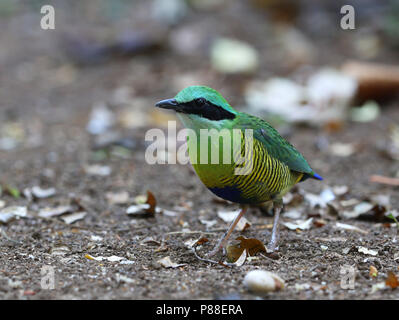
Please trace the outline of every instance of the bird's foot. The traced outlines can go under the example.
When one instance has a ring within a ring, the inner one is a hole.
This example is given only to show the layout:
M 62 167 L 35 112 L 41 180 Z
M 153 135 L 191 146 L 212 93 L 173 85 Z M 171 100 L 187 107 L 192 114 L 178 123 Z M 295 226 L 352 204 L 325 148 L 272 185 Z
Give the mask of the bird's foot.
M 192 250 L 196 258 L 200 260 L 201 261 L 207 262 L 215 264 L 218 264 L 218 261 L 213 260 L 206 258 L 204 258 L 198 255 L 198 254 L 195 247 L 193 247 Z
M 280 206 L 276 206 L 275 209 L 274 219 L 273 224 L 271 239 L 269 243 L 266 248 L 266 252 L 268 256 L 273 258 L 276 254 L 278 258 L 278 254 L 277 252 L 279 248 L 278 244 L 279 236 L 279 219 L 281 208 Z
M 266 256 L 270 258 L 275 260 L 280 258 L 279 251 L 278 253 L 279 248 L 276 243 L 272 243 L 272 240 L 266 247 Z
M 206 254 L 207 259 L 208 258 L 211 258 L 215 256 L 221 249 L 222 248 L 218 245 L 216 245 L 211 251 Z
M 238 222 L 245 213 L 247 210 L 247 206 L 243 207 L 239 213 L 232 222 L 229 228 L 219 240 L 217 244 L 214 248 L 214 249 L 210 251 L 207 255 L 208 258 L 212 257 L 218 253 L 224 247 L 228 240 L 231 234 L 236 226 Z
M 278 227 L 278 218 L 277 216 L 277 221 L 275 217 L 274 226 L 272 232 L 271 239 L 267 246 L 266 247 L 266 255 L 270 258 L 275 259 L 279 259 L 279 257 L 280 257 L 278 252 L 279 248 L 278 242 L 279 238 Z
M 215 260 L 210 259 L 207 257 L 211 257 L 215 255 L 219 250 L 217 250 L 215 251 L 216 248 L 210 252 L 211 254 L 214 250 L 215 252 L 215 253 L 210 256 L 209 253 L 206 255 L 206 258 L 199 256 L 196 250 L 196 246 L 193 246 L 192 248 L 193 254 L 194 252 L 195 257 L 201 261 L 220 265 L 226 267 L 233 267 L 233 264 L 222 262 L 222 260 L 217 261 Z
M 275 241 L 270 241 L 268 245 L 266 247 L 266 252 L 269 254 L 275 252 L 277 252 L 279 249 L 279 247 Z

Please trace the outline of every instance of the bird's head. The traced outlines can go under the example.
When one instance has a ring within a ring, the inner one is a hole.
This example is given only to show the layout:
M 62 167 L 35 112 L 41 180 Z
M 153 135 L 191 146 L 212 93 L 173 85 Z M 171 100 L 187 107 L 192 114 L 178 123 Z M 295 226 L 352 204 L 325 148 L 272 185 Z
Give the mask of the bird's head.
M 223 97 L 220 93 L 213 89 L 205 86 L 189 86 L 178 93 L 174 98 L 163 100 L 157 103 L 156 106 L 162 108 L 175 110 L 177 113 L 184 114 L 193 119 L 198 120 L 206 120 L 214 122 L 225 120 L 230 120 L 235 118 L 237 113 Z

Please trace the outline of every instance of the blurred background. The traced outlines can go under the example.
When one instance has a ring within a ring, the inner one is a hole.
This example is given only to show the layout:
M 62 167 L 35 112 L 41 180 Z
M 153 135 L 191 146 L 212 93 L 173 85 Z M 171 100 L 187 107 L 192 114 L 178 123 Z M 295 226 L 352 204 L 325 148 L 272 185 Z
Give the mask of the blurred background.
M 342 235 L 336 230 L 335 220 L 355 220 L 361 229 L 377 228 L 368 234 L 371 248 L 378 246 L 387 253 L 381 264 L 393 270 L 397 264 L 388 253 L 387 229 L 395 236 L 387 215 L 398 216 L 399 158 L 399 0 L 324 0 L 88 0 L 82 1 L 0 0 L 0 223 L 5 224 L 2 251 L 7 249 L 11 258 L 0 261 L 0 269 L 11 271 L 20 270 L 17 278 L 29 285 L 18 285 L 29 289 L 31 272 L 40 276 L 41 261 L 50 261 L 64 272 L 64 298 L 79 297 L 143 297 L 212 297 L 216 288 L 223 292 L 236 292 L 234 273 L 198 267 L 198 260 L 191 261 L 199 279 L 206 273 L 209 278 L 201 282 L 178 272 L 179 281 L 170 282 L 171 272 L 152 265 L 151 258 L 158 259 L 168 252 L 175 261 L 186 263 L 191 254 L 181 257 L 184 238 L 165 238 L 166 231 L 203 230 L 212 224 L 221 227 L 215 211 L 232 205 L 219 201 L 207 192 L 189 166 L 173 165 L 147 165 L 143 155 L 149 143 L 143 139 L 149 128 L 167 128 L 167 120 L 174 119 L 174 114 L 154 108 L 154 104 L 161 99 L 169 98 L 188 85 L 207 85 L 219 91 L 236 109 L 257 115 L 267 120 L 305 156 L 314 170 L 324 177 L 324 182 L 307 181 L 294 190 L 287 204 L 289 209 L 285 219 L 320 218 L 309 231 L 310 238 Z M 318 260 L 323 253 L 304 258 L 295 254 L 321 250 L 296 231 L 285 230 L 282 252 L 298 257 L 289 268 L 292 280 L 297 278 L 296 267 L 304 269 L 325 261 Z M 126 208 L 133 203 L 142 203 L 146 190 L 151 190 L 160 206 L 176 212 L 157 216 L 155 220 L 129 219 Z M 106 278 L 82 252 L 97 255 L 119 255 L 135 261 L 133 265 L 111 265 Z M 55 30 L 41 30 L 41 6 L 51 4 L 55 10 Z M 343 5 L 354 6 L 354 29 L 341 29 L 341 21 L 347 12 L 341 13 Z M 144 275 L 138 281 L 114 279 L 115 274 L 148 274 L 154 270 L 159 274 L 152 278 L 153 291 Z M 18 297 L 17 285 L 4 278 L 3 297 Z M 350 247 L 364 242 L 355 231 L 344 235 L 352 238 Z M 248 217 L 262 227 L 265 218 L 253 211 Z M 141 243 L 143 238 L 160 247 L 154 251 Z M 351 257 L 361 268 L 364 259 L 354 252 Z M 279 297 L 297 298 L 297 292 L 288 290 Z M 343 263 L 347 261 L 339 242 L 336 249 Z M 25 295 L 40 292 L 40 278 L 32 289 Z M 62 221 L 57 217 L 67 212 L 75 215 Z M 113 284 L 122 282 L 138 284 L 128 288 Z M 342 291 L 337 287 L 330 297 L 342 297 Z M 388 222 L 383 230 L 370 222 Z M 368 264 L 362 278 L 368 287 Z M 259 238 L 261 230 L 253 228 L 248 231 Z M 63 254 L 71 251 L 70 263 L 63 260 Z M 15 246 L 15 239 L 25 241 L 23 246 Z M 158 156 L 163 157 L 170 151 L 166 147 Z M 339 268 L 324 267 L 334 274 Z M 79 219 L 74 230 L 67 227 Z M 49 292 L 41 290 L 41 297 L 48 297 Z M 313 282 L 313 271 L 305 275 Z M 14 217 L 31 217 L 13 222 Z M 79 286 L 89 290 L 78 294 Z M 355 298 L 364 297 L 355 291 Z
M 350 132 L 363 142 L 363 131 L 383 113 L 392 120 L 397 119 L 398 90 L 399 4 L 397 0 L 388 1 L 366 0 L 360 4 L 353 1 L 290 1 L 259 0 L 243 1 L 211 0 L 113 0 L 74 1 L 2 0 L 0 4 L 0 122 L 0 146 L 3 183 L 15 179 L 15 172 L 37 168 L 41 172 L 34 179 L 43 175 L 43 166 L 49 163 L 76 161 L 85 163 L 94 151 L 116 144 L 120 147 L 119 152 L 129 154 L 142 142 L 147 127 L 163 127 L 173 115 L 153 108 L 155 101 L 173 96 L 184 87 L 195 84 L 208 85 L 220 91 L 234 107 L 267 119 L 287 137 L 296 136 L 294 126 L 304 124 L 311 127 L 312 140 L 305 143 L 314 146 L 313 151 L 331 151 L 333 155 L 348 156 L 355 154 L 358 147 L 353 141 L 331 145 L 334 132 Z M 393 122 L 380 124 L 383 129 L 375 147 L 396 159 L 397 142 L 389 140 L 398 129 Z M 55 30 L 40 29 L 41 7 L 49 3 L 55 7 Z M 355 9 L 355 30 L 342 30 L 341 25 L 341 7 L 351 3 Z M 397 174 L 397 163 L 390 174 Z M 94 157 L 106 157 L 100 151 Z M 354 123 L 363 124 L 355 128 Z

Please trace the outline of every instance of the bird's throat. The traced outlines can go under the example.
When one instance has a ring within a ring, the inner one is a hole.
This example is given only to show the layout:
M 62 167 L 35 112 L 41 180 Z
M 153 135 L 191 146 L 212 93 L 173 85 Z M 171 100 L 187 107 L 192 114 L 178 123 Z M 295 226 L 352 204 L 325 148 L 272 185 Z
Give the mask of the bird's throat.
M 224 120 L 214 121 L 195 115 L 189 114 L 177 113 L 178 118 L 179 118 L 182 123 L 186 128 L 194 130 L 197 134 L 199 134 L 201 129 L 209 129 L 207 130 L 213 129 L 220 130 L 224 128 L 225 128 L 226 122 L 229 120 Z

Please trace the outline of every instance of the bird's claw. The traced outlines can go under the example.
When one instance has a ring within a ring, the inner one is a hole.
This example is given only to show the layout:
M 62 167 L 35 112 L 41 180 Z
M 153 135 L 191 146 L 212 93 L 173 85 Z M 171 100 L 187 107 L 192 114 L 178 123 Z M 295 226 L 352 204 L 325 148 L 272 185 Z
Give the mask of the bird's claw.
M 280 258 L 279 251 L 278 253 L 279 248 L 280 247 L 272 243 L 269 243 L 266 248 L 266 256 L 274 260 L 276 260 Z

